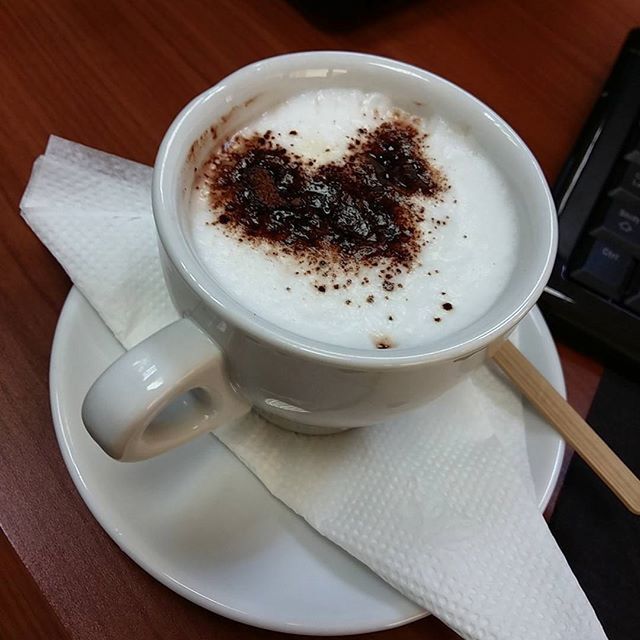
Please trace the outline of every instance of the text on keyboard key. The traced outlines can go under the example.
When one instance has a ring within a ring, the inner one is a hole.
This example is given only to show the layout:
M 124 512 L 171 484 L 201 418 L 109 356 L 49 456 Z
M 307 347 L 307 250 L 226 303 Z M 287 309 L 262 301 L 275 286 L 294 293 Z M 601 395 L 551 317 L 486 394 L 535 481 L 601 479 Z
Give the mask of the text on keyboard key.
M 589 250 L 581 265 L 571 273 L 572 278 L 603 295 L 615 299 L 619 299 L 624 291 L 625 285 L 634 267 L 634 262 L 631 256 L 602 240 L 595 240 Z
M 640 207 L 632 207 L 620 202 L 614 201 L 606 212 L 603 222 L 592 232 L 596 237 L 621 243 L 631 254 L 640 259 Z

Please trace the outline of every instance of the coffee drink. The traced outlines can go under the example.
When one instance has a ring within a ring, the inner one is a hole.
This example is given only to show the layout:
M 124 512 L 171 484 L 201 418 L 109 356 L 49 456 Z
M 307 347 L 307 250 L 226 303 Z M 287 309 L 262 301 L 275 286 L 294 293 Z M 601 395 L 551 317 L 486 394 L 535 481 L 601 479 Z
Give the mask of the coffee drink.
M 515 268 L 517 243 L 516 204 L 505 180 L 468 131 L 447 121 L 445 113 L 420 118 L 396 108 L 386 95 L 339 88 L 302 93 L 274 107 L 218 145 L 198 170 L 190 198 L 188 221 L 191 243 L 201 262 L 224 289 L 248 310 L 284 329 L 329 344 L 362 349 L 402 348 L 435 344 L 478 319 L 494 304 Z

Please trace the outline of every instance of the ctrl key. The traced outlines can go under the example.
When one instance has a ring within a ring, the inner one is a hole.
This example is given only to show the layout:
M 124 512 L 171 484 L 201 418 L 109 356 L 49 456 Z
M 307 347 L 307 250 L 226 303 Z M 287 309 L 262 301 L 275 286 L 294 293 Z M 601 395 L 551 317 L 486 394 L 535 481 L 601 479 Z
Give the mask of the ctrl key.
M 634 262 L 631 257 L 614 246 L 601 240 L 596 240 L 592 244 L 580 266 L 571 273 L 572 278 L 589 288 L 604 296 L 618 300 L 624 291 L 625 285 L 633 269 Z

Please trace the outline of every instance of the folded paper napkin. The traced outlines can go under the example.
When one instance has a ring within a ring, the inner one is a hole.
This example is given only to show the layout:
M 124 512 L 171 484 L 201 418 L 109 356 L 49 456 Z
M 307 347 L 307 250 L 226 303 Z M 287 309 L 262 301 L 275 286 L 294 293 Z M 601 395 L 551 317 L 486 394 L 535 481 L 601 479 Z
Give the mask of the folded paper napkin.
M 537 509 L 527 458 L 521 402 L 496 373 L 485 367 L 426 408 L 388 424 L 322 437 L 288 433 L 253 415 L 236 424 L 218 430 L 216 434 L 276 496 L 311 524 L 315 529 L 354 556 L 406 596 L 436 615 L 465 638 L 512 640 L 588 640 L 605 637 L 600 624 Z M 166 292 L 158 258 L 150 200 L 151 168 L 54 137 L 50 138 L 46 153 L 36 161 L 21 206 L 24 218 L 57 259 L 126 349 L 178 318 Z

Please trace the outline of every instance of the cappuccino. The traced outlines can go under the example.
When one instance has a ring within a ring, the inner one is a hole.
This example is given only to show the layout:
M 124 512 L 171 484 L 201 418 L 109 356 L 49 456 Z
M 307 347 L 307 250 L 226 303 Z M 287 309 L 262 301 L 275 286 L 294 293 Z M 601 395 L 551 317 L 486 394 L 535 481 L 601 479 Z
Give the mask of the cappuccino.
M 218 145 L 198 170 L 189 202 L 188 225 L 195 253 L 220 286 L 252 313 L 296 334 L 331 344 L 355 348 L 402 348 L 428 345 L 462 329 L 481 317 L 499 297 L 515 267 L 517 239 L 516 204 L 504 178 L 475 142 L 471 134 L 448 122 L 442 113 L 420 118 L 400 110 L 383 94 L 336 88 L 302 93 L 273 108 Z

